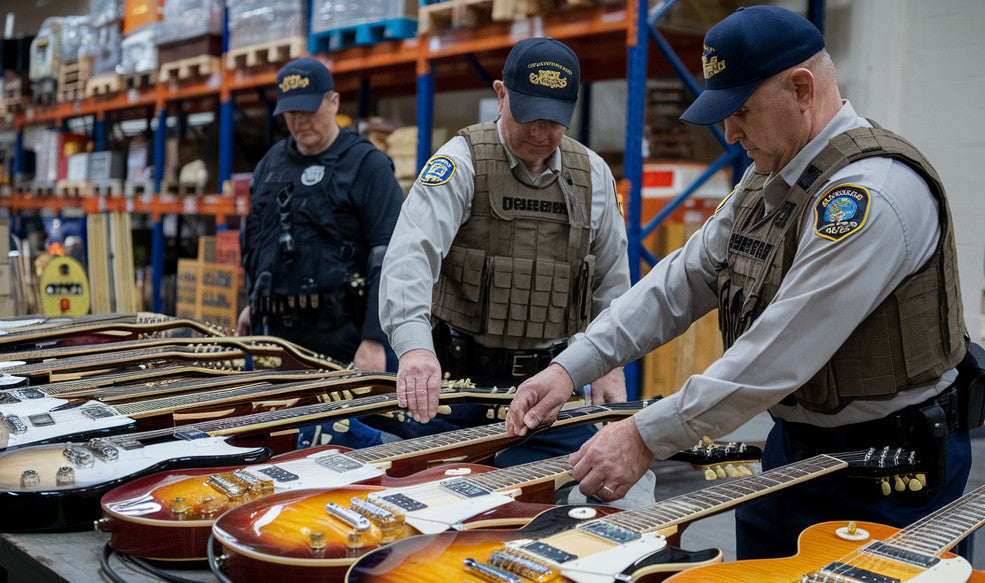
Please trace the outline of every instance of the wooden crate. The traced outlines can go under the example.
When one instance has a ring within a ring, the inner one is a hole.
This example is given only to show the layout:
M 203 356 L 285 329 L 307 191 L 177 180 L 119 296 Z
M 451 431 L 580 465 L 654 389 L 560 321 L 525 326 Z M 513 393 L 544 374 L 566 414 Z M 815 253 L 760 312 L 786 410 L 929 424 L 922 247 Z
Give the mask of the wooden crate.
M 126 76 L 116 73 L 108 73 L 90 77 L 86 82 L 85 95 L 86 98 L 93 97 L 99 98 L 112 96 L 126 89 Z

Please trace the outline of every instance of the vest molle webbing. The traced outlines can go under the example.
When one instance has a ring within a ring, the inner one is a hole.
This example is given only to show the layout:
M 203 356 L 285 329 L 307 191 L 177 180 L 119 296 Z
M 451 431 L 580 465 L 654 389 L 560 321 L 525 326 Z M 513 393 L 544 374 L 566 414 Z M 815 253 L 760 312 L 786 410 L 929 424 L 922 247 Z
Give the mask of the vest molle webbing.
M 445 259 L 434 291 L 433 315 L 460 331 L 483 336 L 486 347 L 524 349 L 565 338 L 584 328 L 590 316 L 595 257 L 589 255 L 591 198 L 591 169 L 586 149 L 566 136 L 560 144 L 562 172 L 558 178 L 543 185 L 527 185 L 513 174 L 494 122 L 470 126 L 460 132 L 469 143 L 475 170 L 475 189 L 470 217 L 460 228 Z
M 907 164 L 924 178 L 939 203 L 941 233 L 936 250 L 926 265 L 903 281 L 858 327 L 824 367 L 792 395 L 800 406 L 823 413 L 835 413 L 853 399 L 887 399 L 902 390 L 930 384 L 962 360 L 966 347 L 952 223 L 942 183 L 927 159 L 907 141 L 881 128 L 861 128 L 838 135 L 808 166 L 781 205 L 765 216 L 762 189 L 766 175 L 753 175 L 735 203 L 735 220 L 729 243 L 728 264 L 719 275 L 719 315 L 724 344 L 730 347 L 773 299 L 797 249 L 801 226 L 816 195 L 834 173 L 854 161 L 874 156 L 889 157 Z

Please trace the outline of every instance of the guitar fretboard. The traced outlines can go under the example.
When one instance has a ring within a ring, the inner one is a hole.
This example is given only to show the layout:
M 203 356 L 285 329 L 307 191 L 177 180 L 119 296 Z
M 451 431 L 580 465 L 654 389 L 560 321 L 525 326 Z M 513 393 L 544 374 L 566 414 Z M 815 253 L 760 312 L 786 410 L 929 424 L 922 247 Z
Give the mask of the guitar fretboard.
M 604 523 L 618 526 L 641 533 L 656 531 L 722 511 L 743 501 L 816 477 L 847 467 L 847 462 L 827 455 L 820 455 L 749 477 L 739 478 L 692 493 L 675 497 L 638 509 L 613 514 L 596 520 Z
M 886 541 L 894 546 L 931 556 L 937 556 L 948 550 L 973 531 L 985 524 L 985 486 L 982 486 L 907 527 Z

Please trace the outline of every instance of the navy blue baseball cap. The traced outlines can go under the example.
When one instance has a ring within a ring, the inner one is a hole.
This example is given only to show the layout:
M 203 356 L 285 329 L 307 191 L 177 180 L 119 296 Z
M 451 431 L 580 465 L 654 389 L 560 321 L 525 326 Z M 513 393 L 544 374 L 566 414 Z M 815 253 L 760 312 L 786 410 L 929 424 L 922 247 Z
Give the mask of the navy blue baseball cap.
M 705 89 L 680 118 L 684 121 L 704 125 L 714 124 L 728 117 L 748 99 L 762 80 L 805 61 L 825 47 L 823 35 L 810 21 L 791 11 L 776 6 L 758 5 L 740 8 L 710 29 L 705 37 L 702 58 L 703 74 L 706 80 Z
M 577 57 L 571 49 L 559 41 L 545 37 L 523 39 L 513 46 L 504 65 L 502 80 L 509 92 L 510 113 L 517 122 L 525 124 L 542 118 L 569 127 L 578 96 L 580 77 L 580 70 Z
M 326 93 L 334 89 L 334 80 L 327 66 L 320 61 L 312 58 L 302 58 L 290 62 L 280 69 L 276 77 L 277 97 L 277 104 L 273 115 L 295 111 L 313 112 L 319 109 Z

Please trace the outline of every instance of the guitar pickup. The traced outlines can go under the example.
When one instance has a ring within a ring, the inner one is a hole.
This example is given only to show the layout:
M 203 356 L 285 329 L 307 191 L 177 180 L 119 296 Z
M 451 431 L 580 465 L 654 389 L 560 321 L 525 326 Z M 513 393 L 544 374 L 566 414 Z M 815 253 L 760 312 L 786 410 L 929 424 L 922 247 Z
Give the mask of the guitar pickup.
M 55 424 L 55 420 L 50 414 L 46 413 L 37 414 L 28 416 L 28 420 L 32 426 L 37 427 L 51 426 Z
M 258 471 L 270 477 L 275 481 L 281 483 L 295 481 L 301 478 L 299 475 L 284 469 L 275 465 L 271 465 L 260 469 Z
M 441 486 L 446 489 L 465 498 L 471 498 L 478 497 L 490 494 L 490 491 L 464 479 L 457 479 L 440 482 Z
M 173 432 L 175 438 L 189 441 L 198 439 L 202 439 L 210 437 L 210 435 L 196 428 L 187 428 L 185 429 L 177 430 Z
M 47 394 L 35 388 L 26 388 L 18 391 L 22 397 L 26 399 L 39 399 L 48 396 Z
M 370 494 L 370 498 L 373 498 L 374 501 L 382 501 L 402 509 L 407 512 L 410 512 L 427 508 L 427 505 L 411 498 L 403 494 L 398 493 L 379 497 L 374 496 L 374 494 Z
M 640 533 L 620 526 L 596 520 L 580 524 L 576 528 L 617 544 L 624 544 L 642 538 Z
M 92 420 L 96 420 L 115 416 L 116 412 L 108 407 L 100 405 L 90 406 L 82 408 L 79 411 L 86 417 Z
M 319 458 L 315 461 L 321 466 L 339 473 L 343 473 L 359 469 L 363 466 L 360 462 L 339 454 L 331 454 Z

